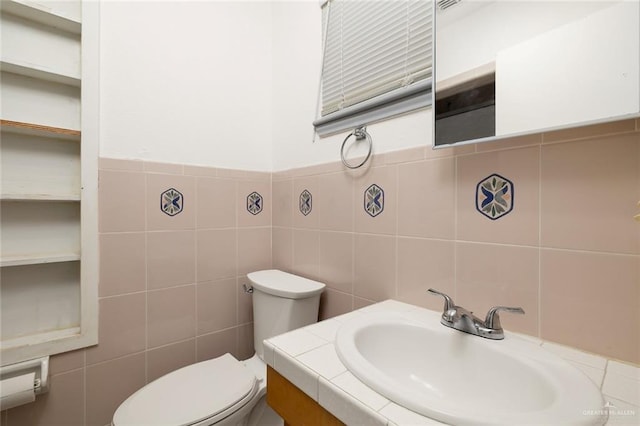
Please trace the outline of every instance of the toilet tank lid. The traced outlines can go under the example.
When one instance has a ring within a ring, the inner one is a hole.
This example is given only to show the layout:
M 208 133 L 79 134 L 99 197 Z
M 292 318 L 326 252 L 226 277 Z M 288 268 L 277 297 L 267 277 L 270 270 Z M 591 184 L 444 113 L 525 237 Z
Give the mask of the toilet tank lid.
M 302 277 L 278 270 L 264 270 L 253 272 L 246 274 L 255 289 L 276 296 L 293 299 L 299 299 L 308 298 L 320 294 L 325 287 L 325 284 Z

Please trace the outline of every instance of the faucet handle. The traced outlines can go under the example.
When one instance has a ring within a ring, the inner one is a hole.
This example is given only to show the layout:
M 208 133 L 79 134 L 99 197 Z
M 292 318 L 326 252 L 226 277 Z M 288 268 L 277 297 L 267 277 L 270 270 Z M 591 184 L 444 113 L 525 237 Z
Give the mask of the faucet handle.
M 444 299 L 444 305 L 443 312 L 445 313 L 450 310 L 455 309 L 455 304 L 452 298 L 446 294 L 431 288 L 430 289 L 429 287 L 428 292 L 434 295 L 438 295 L 443 297 Z
M 508 312 L 512 313 L 525 314 L 525 311 L 520 307 L 495 306 L 490 309 L 487 314 L 485 321 L 485 326 L 490 329 L 501 329 L 501 326 L 499 314 L 500 311 Z

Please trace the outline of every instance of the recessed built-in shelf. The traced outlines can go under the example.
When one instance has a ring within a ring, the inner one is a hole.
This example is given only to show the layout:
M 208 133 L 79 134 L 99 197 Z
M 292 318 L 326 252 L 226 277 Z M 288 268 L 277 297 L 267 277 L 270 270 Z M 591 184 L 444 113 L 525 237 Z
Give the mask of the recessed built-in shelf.
M 68 139 L 73 140 L 80 140 L 81 132 L 78 130 L 56 127 L 24 122 L 0 119 L 0 129 L 5 132 L 38 136 Z
M 0 258 L 0 267 L 6 267 L 32 265 L 50 263 L 56 263 L 74 261 L 80 261 L 80 255 L 73 253 L 66 254 L 50 255 L 51 254 L 43 255 L 36 255 L 12 256 Z
M 2 70 L 0 74 L 0 88 L 3 100 L 2 107 L 2 119 L 25 123 L 34 123 L 51 128 L 81 130 L 81 88 L 46 80 L 38 79 Z
M 78 76 L 66 75 L 30 64 L 22 63 L 21 62 L 4 59 L 0 63 L 0 70 L 24 76 L 38 79 L 77 87 L 81 87 L 81 80 Z
M 97 345 L 98 297 L 97 277 L 98 263 L 97 171 L 99 114 L 99 79 L 95 78 L 99 64 L 99 34 L 100 10 L 97 2 L 80 0 L 1 0 L 2 51 L 0 55 L 0 92 L 2 96 L 2 111 L 0 115 L 0 248 L 0 335 L 0 366 Z
M 79 17 L 74 16 L 69 10 L 56 9 L 42 4 L 24 0 L 2 0 L 1 5 L 2 11 L 8 13 L 33 21 L 46 25 L 61 29 L 76 34 L 80 34 L 82 26 Z M 58 2 L 58 5 L 64 5 L 64 2 Z
M 80 261 L 75 261 L 62 262 L 6 267 L 0 269 L 2 296 L 0 302 L 2 325 L 2 340 L 4 344 L 13 340 L 29 336 L 29 339 L 38 338 L 42 335 L 75 328 L 80 326 L 80 307 L 79 303 L 81 291 L 80 282 Z M 7 344 L 13 346 L 13 342 Z
M 0 197 L 3 200 L 30 201 L 80 201 L 81 188 L 80 142 L 73 140 L 29 135 L 7 132 L 2 130 L 2 155 L 0 159 L 0 178 L 2 182 Z
M 80 334 L 80 328 L 78 326 L 31 335 L 14 338 L 0 341 L 0 349 L 5 350 L 13 348 L 18 348 L 24 346 L 31 346 L 42 343 L 50 342 L 78 335 Z
M 9 200 L 2 200 L 1 206 L 2 212 L 0 219 L 2 230 L 0 237 L 3 257 L 16 257 L 31 253 L 41 256 L 47 255 L 56 256 L 62 253 L 80 253 L 80 203 L 53 201 L 47 202 L 45 209 L 40 203 Z

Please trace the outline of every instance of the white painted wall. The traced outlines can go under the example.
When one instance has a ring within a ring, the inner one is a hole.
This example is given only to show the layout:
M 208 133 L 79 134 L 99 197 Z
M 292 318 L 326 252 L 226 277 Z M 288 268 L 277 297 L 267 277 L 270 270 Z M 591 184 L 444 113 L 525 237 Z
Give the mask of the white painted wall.
M 252 170 L 272 170 L 272 3 L 263 1 L 132 1 L 120 2 L 103 0 L 101 6 L 101 136 L 100 155 L 104 157 L 139 159 Z
M 313 135 L 312 121 L 315 115 L 320 73 L 322 34 L 320 6 L 316 1 L 289 1 L 273 3 L 273 87 L 274 93 L 272 113 L 273 125 L 273 148 L 274 170 L 280 170 L 290 168 L 302 158 L 306 156 L 305 150 L 309 150 L 312 145 Z
M 181 163 L 251 170 L 280 170 L 339 160 L 339 147 L 347 133 L 314 140 L 312 123 L 315 116 L 321 56 L 321 9 L 317 0 L 264 1 L 140 1 L 122 2 L 103 0 L 101 6 L 101 156 Z M 430 137 L 430 115 L 427 110 L 383 123 L 370 125 L 369 129 L 374 141 L 375 152 L 384 152 L 427 143 Z M 356 155 L 360 152 L 354 148 L 349 154 Z
M 102 0 L 101 21 L 101 156 L 182 163 L 251 170 L 276 171 L 340 160 L 339 148 L 348 132 L 324 138 L 314 137 L 312 123 L 315 118 L 321 54 L 321 12 L 318 0 L 256 1 L 231 0 L 227 1 L 144 0 L 121 2 Z M 563 2 L 543 2 L 554 10 L 523 10 L 531 3 L 509 2 L 523 18 L 517 34 L 505 38 L 502 12 L 512 14 L 514 10 L 496 11 L 490 2 L 474 11 L 495 20 L 495 24 L 478 26 L 479 19 L 469 15 L 447 28 L 448 36 L 438 38 L 439 51 L 458 52 L 472 40 L 483 39 L 480 47 L 465 50 L 449 68 L 442 66 L 436 68 L 437 73 L 452 74 L 459 69 L 491 61 L 506 42 L 517 43 L 534 34 L 554 28 L 571 17 L 582 16 L 602 7 L 605 3 L 574 0 Z M 432 120 L 430 110 L 426 109 L 394 119 L 369 125 L 375 154 L 431 144 Z M 454 25 L 463 25 L 472 35 L 461 36 Z M 358 146 L 349 155 L 357 155 L 363 152 Z

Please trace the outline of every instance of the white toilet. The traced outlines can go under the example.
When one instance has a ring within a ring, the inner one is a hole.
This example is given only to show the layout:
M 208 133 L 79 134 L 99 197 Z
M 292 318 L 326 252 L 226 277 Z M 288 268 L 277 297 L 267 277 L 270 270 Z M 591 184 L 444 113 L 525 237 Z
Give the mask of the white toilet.
M 320 295 L 324 288 L 324 284 L 277 270 L 265 270 L 247 274 L 253 288 L 254 342 L 256 353 L 249 360 L 239 361 L 228 353 L 220 357 L 191 365 L 172 372 L 148 384 L 133 394 L 118 407 L 111 422 L 113 426 L 169 425 L 174 426 L 244 425 L 253 426 L 282 425 L 282 420 L 266 405 L 266 365 L 263 359 L 263 340 L 317 321 Z

